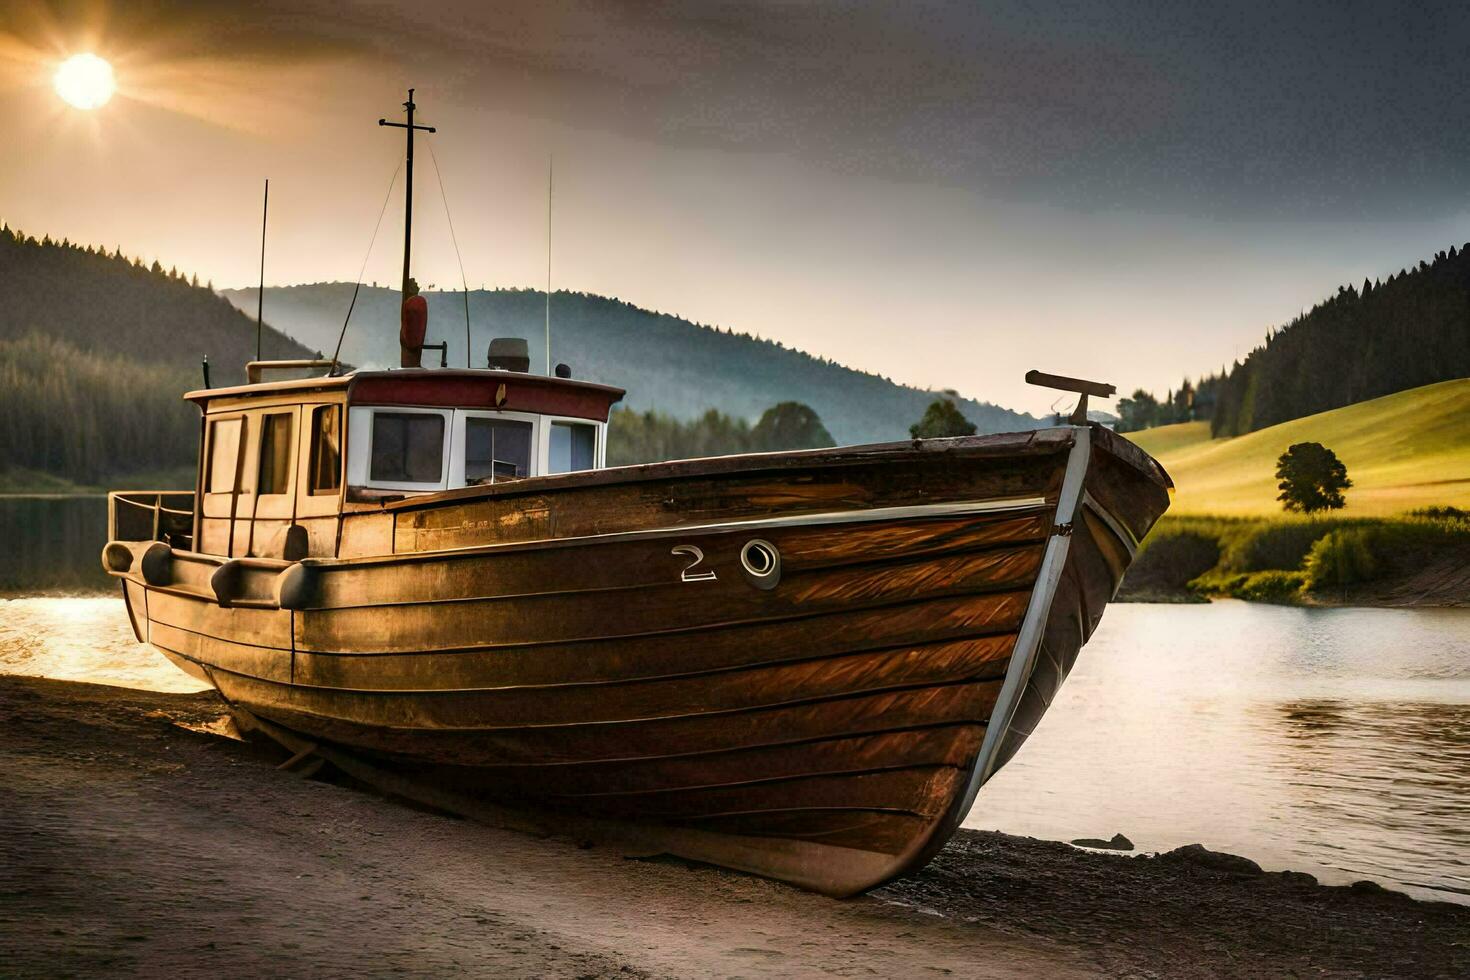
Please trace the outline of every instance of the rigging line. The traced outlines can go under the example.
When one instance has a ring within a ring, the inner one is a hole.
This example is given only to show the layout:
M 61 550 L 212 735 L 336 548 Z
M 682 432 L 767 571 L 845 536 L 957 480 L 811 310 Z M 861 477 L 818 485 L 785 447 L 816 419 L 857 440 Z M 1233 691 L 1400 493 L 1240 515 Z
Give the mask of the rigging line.
M 465 312 L 466 338 L 466 367 L 471 368 L 471 345 L 470 322 L 467 281 L 461 256 L 459 250 L 442 177 L 433 148 L 432 142 L 428 142 L 430 157 L 436 172 L 436 177 L 441 190 L 441 200 L 443 201 L 452 241 L 461 273 Z
M 334 376 L 338 367 L 340 351 L 348 324 L 356 303 L 368 261 L 390 199 L 392 191 L 403 165 L 400 161 L 391 178 L 379 216 L 375 225 L 364 261 L 360 270 L 349 307 L 340 332 L 328 376 Z

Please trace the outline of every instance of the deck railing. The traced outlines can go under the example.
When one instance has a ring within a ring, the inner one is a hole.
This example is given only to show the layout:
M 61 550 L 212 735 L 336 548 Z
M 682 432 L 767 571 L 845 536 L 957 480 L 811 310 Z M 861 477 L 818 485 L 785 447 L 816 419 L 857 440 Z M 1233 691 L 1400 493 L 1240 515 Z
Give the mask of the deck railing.
M 193 549 L 194 495 L 193 491 L 115 491 L 109 493 L 108 536 L 110 541 L 132 541 L 153 540 L 162 541 L 176 547 Z

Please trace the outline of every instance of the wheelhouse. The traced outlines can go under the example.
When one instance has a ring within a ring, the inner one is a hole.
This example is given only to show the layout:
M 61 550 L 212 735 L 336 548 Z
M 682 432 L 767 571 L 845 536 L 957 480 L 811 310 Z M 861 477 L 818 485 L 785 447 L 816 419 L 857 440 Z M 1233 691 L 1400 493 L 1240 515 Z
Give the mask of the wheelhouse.
M 609 409 L 625 394 L 620 388 L 504 370 L 409 369 L 259 383 L 188 393 L 202 411 L 201 449 L 195 503 L 194 550 L 207 555 L 258 558 L 332 557 L 360 550 L 343 538 L 343 516 L 375 511 L 396 500 L 604 467 Z

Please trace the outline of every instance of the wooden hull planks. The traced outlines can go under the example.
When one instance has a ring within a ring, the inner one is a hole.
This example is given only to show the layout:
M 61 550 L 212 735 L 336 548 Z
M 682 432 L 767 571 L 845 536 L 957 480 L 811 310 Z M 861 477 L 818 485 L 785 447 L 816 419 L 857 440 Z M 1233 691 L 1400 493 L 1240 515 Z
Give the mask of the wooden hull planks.
M 412 690 L 619 684 L 650 678 L 688 676 L 813 658 L 828 650 L 854 653 L 972 637 L 1012 634 L 1019 628 L 1029 592 L 1013 591 L 976 596 L 953 596 L 791 618 L 711 627 L 701 631 L 693 643 L 689 631 L 638 634 L 595 641 L 595 653 L 588 642 L 497 645 L 416 653 L 358 653 L 295 651 L 296 684 L 354 690 Z M 232 662 L 217 661 L 220 666 L 236 670 Z
M 1007 666 L 1012 637 L 1000 636 L 892 650 L 837 655 L 739 671 L 608 685 L 452 690 L 362 692 L 304 686 L 235 674 L 216 667 L 210 669 L 225 696 L 269 717 L 279 708 L 366 726 L 421 730 L 487 730 L 598 724 L 607 726 L 697 715 L 714 715 L 858 694 L 978 680 L 1000 680 Z
M 951 724 L 973 725 L 988 715 L 1000 685 L 975 683 L 910 690 L 884 691 L 719 715 L 694 715 L 646 720 L 622 728 L 612 740 L 605 724 L 509 729 L 442 730 L 392 729 L 282 708 L 272 711 L 285 727 L 324 741 L 361 749 L 383 759 L 483 768 L 489 766 L 551 766 L 603 762 L 621 764 L 817 742 L 826 739 Z
M 241 717 L 391 789 L 482 812 L 531 814 L 547 828 L 600 828 L 611 837 L 843 895 L 919 866 L 954 831 L 980 784 L 1016 752 L 1044 713 L 1125 573 L 1137 543 L 1167 506 L 1167 479 L 1150 459 L 1104 430 L 1069 428 L 1017 436 L 664 464 L 438 494 L 344 515 L 343 540 L 392 542 L 392 552 L 297 562 L 281 573 L 274 603 L 265 597 L 274 569 L 253 569 L 251 605 L 221 605 L 195 583 L 151 585 L 135 571 L 120 573 L 138 633 L 187 670 L 209 679 Z M 355 536 L 357 518 L 373 529 Z
M 760 773 L 762 781 L 836 773 L 857 773 L 917 766 L 948 766 L 960 769 L 979 746 L 980 729 L 971 723 L 950 724 L 835 737 L 819 740 L 634 760 L 533 765 L 488 765 L 476 767 L 475 779 L 509 792 L 575 801 L 610 794 L 662 794 L 689 789 L 737 785 L 752 782 L 752 773 Z
M 621 569 L 610 569 L 608 588 L 572 593 L 559 592 L 391 606 L 306 610 L 298 616 L 295 628 L 295 649 L 323 653 L 365 650 L 388 652 L 419 652 L 524 644 L 582 642 L 629 636 L 648 636 L 778 620 L 852 609 L 876 608 L 904 601 L 1027 589 L 1039 565 L 1042 549 L 1032 546 L 922 561 L 838 569 L 819 575 L 783 574 L 781 588 L 765 594 L 744 584 L 720 554 L 710 561 L 711 570 L 728 572 L 725 582 L 679 582 L 682 561 L 670 561 L 672 582 L 626 590 L 612 585 Z M 738 547 L 731 547 L 732 559 L 738 562 Z
M 459 490 L 387 505 L 394 514 L 394 554 L 421 553 L 460 548 L 764 518 L 952 502 L 1054 496 L 1062 478 L 1055 459 L 1067 451 L 1071 438 L 1052 429 L 1020 436 L 980 437 L 964 448 L 951 439 L 927 443 L 734 457 L 628 467 Z M 567 506 L 566 491 L 575 491 L 579 506 Z

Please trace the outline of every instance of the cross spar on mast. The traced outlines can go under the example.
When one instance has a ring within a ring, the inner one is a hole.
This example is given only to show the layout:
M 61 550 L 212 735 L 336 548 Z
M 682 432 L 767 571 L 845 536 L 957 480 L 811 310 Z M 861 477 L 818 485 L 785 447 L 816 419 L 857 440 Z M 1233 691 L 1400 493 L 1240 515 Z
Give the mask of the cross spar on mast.
M 436 128 L 431 126 L 415 125 L 414 120 L 415 104 L 413 100 L 414 88 L 409 88 L 408 93 L 408 100 L 403 104 L 406 111 L 406 123 L 391 122 L 383 118 L 379 118 L 378 125 L 404 129 L 406 133 L 406 176 L 404 244 L 401 295 L 407 297 L 410 273 L 411 234 L 413 191 L 414 130 L 436 133 Z

